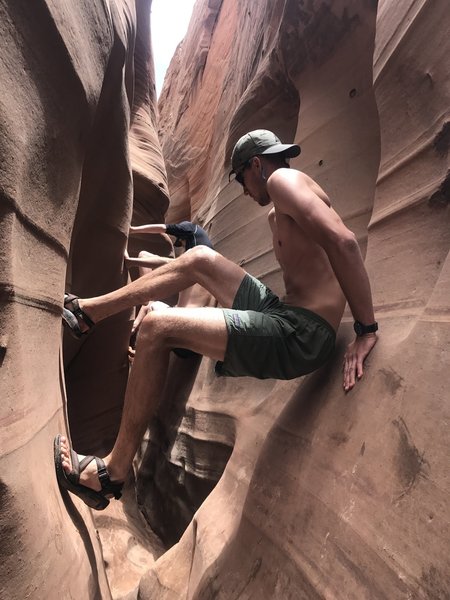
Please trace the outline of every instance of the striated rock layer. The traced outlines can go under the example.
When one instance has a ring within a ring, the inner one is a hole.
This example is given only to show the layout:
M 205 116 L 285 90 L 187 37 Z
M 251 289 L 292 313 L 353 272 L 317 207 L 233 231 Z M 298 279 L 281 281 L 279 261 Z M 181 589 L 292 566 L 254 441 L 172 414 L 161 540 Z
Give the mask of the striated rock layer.
M 199 497 L 218 476 L 215 449 L 218 441 L 232 452 L 220 481 L 196 513 L 180 541 L 167 552 L 141 582 L 140 598 L 248 599 L 253 598 L 445 598 L 450 596 L 450 523 L 448 464 L 450 441 L 448 397 L 449 325 L 449 92 L 449 15 L 445 0 L 406 0 L 377 2 L 344 0 L 328 1 L 197 1 L 187 36 L 172 60 L 160 100 L 160 130 L 171 195 L 169 219 L 198 218 L 209 231 L 217 249 L 280 292 L 280 273 L 271 249 L 266 211 L 242 196 L 240 186 L 227 180 L 230 150 L 241 133 L 260 126 L 272 129 L 284 140 L 300 143 L 303 153 L 290 164 L 307 172 L 323 186 L 365 250 L 382 335 L 361 383 L 348 396 L 343 394 L 340 374 L 344 348 L 352 335 L 350 314 L 340 329 L 335 360 L 313 376 L 289 382 L 214 378 L 211 361 L 203 360 L 191 391 L 184 390 L 185 412 L 176 400 L 179 427 L 168 419 L 166 452 L 143 462 L 144 475 L 158 461 L 158 477 L 143 502 L 151 517 L 156 498 L 172 491 L 157 525 L 166 537 L 174 504 L 194 512 Z
M 151 62 L 149 24 L 151 0 L 50 0 L 33 2 L 0 0 L 0 163 L 0 365 L 1 369 L 0 506 L 1 553 L 0 590 L 1 598 L 110 598 L 98 541 L 88 508 L 67 494 L 61 495 L 56 483 L 51 445 L 55 434 L 66 429 L 65 389 L 61 353 L 61 305 L 66 282 L 78 293 L 93 295 L 116 288 L 127 280 L 123 259 L 134 198 L 137 220 L 163 220 L 168 201 L 164 165 L 154 125 L 157 113 L 153 81 L 147 70 Z M 98 328 L 95 334 L 81 343 L 67 339 L 65 345 L 66 379 L 72 436 L 78 451 L 106 451 L 114 440 L 127 376 L 127 350 L 130 314 L 126 313 Z

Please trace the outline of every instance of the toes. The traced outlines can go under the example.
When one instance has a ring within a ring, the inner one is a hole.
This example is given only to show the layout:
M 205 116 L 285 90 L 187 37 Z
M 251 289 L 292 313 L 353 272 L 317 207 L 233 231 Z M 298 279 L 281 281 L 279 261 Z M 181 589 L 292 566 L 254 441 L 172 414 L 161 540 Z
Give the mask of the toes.
M 70 473 L 72 469 L 71 458 L 69 449 L 66 438 L 62 436 L 60 440 L 60 451 L 61 463 L 64 469 L 68 473 Z

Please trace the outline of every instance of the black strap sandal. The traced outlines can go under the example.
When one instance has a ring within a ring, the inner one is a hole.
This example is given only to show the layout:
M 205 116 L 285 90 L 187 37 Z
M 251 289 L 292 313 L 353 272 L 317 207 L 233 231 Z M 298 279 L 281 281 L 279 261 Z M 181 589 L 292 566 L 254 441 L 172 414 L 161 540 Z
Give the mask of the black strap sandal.
M 90 331 L 95 324 L 85 312 L 79 307 L 78 297 L 74 295 L 65 293 L 64 298 L 64 304 L 62 318 L 63 318 L 63 322 L 69 329 L 72 335 L 77 339 L 79 339 Z M 80 321 L 84 323 L 87 327 L 86 331 L 82 331 L 80 325 Z
M 81 498 L 85 504 L 91 508 L 98 510 L 104 510 L 109 504 L 111 496 L 119 500 L 122 494 L 123 483 L 119 482 L 112 482 L 103 459 L 93 456 L 86 456 L 80 462 L 77 454 L 71 449 L 72 472 L 66 473 L 62 465 L 61 450 L 61 436 L 59 433 L 54 440 L 54 457 L 57 479 L 60 486 L 65 489 Z M 80 475 L 92 460 L 96 461 L 98 473 L 98 477 L 101 484 L 101 491 L 97 491 L 87 487 L 79 483 Z

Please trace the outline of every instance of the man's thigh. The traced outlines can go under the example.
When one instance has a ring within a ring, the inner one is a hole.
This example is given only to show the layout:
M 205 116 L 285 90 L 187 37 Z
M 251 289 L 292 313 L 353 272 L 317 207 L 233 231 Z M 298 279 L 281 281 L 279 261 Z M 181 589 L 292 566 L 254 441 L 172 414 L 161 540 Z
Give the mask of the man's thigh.
M 223 360 L 228 342 L 228 333 L 222 309 L 208 307 L 202 308 L 187 308 L 175 307 L 151 313 L 145 318 L 148 324 L 153 324 L 162 336 L 164 343 L 169 349 L 178 348 L 185 348 L 216 360 Z

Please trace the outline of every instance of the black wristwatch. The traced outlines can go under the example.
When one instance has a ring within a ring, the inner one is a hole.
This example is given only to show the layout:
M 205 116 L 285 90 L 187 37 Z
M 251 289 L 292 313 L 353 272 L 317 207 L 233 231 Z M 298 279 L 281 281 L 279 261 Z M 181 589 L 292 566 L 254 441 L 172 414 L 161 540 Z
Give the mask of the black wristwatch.
M 364 325 L 364 324 L 358 321 L 354 321 L 354 330 L 357 336 L 362 336 L 369 333 L 375 333 L 378 329 L 378 323 L 376 322 L 372 324 L 368 325 Z

